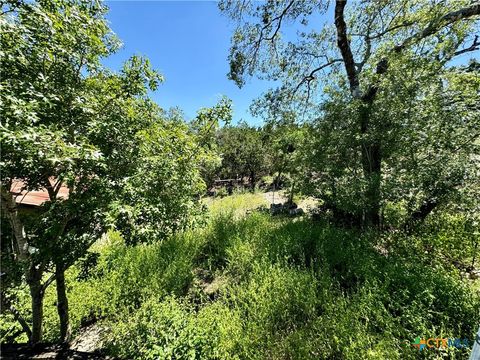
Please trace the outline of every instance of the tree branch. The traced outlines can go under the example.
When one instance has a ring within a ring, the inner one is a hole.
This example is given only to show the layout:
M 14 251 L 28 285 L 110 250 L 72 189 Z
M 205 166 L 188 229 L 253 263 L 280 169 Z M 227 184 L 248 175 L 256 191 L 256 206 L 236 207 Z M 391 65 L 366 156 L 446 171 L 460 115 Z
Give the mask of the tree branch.
M 252 53 L 250 57 L 249 66 L 254 67 L 257 60 L 258 53 L 260 49 L 263 40 L 273 41 L 278 33 L 281 27 L 282 22 L 284 17 L 293 4 L 295 0 L 291 0 L 278 16 L 274 17 L 273 19 L 269 21 L 260 29 L 260 33 L 258 39 L 254 44 Z M 272 26 L 275 21 L 278 21 L 276 28 L 273 34 L 269 37 L 264 37 L 264 32 Z
M 426 28 L 419 32 L 411 36 L 406 39 L 400 44 L 394 47 L 395 52 L 400 52 L 412 43 L 417 42 L 433 34 L 439 30 L 443 27 L 456 22 L 460 20 L 472 17 L 476 15 L 480 15 L 480 1 L 475 1 L 471 6 L 460 9 L 446 14 L 439 19 L 430 22 L 430 23 Z
M 336 0 L 335 11 L 335 24 L 337 31 L 337 45 L 340 50 L 342 56 L 350 86 L 351 93 L 354 98 L 360 98 L 360 90 L 358 76 L 355 66 L 355 62 L 353 56 L 347 34 L 347 26 L 344 19 L 344 9 L 347 2 L 346 0 Z
M 478 50 L 480 45 L 479 36 L 477 35 L 476 34 L 473 42 L 472 45 L 467 48 L 454 52 L 453 56 L 457 56 L 468 52 Z
M 480 14 L 480 2 L 476 1 L 473 5 L 446 14 L 436 21 L 432 21 L 425 29 L 407 38 L 399 45 L 394 46 L 392 51 L 398 53 L 402 51 L 411 44 L 419 41 L 433 34 L 442 28 L 457 21 L 475 16 Z M 376 74 L 381 75 L 387 72 L 389 64 L 387 58 L 384 58 L 377 63 Z M 374 98 L 378 90 L 378 85 L 372 84 L 361 98 L 368 101 Z M 480 44 L 475 44 L 475 40 L 473 46 L 477 48 Z M 342 0 L 337 0 L 338 2 Z
M 294 2 L 294 0 L 292 0 L 285 8 L 280 15 L 274 18 L 269 24 L 270 26 L 274 21 L 278 21 L 276 29 L 274 33 L 271 37 L 265 39 L 271 41 L 275 38 L 281 27 L 282 22 L 284 17 L 293 4 Z
M 23 332 L 25 332 L 29 340 L 31 337 L 32 333 L 30 328 L 27 322 L 21 315 L 17 309 L 12 305 L 10 305 L 9 309 L 11 313 L 12 313 L 14 317 L 20 324 L 23 330 Z
M 293 92 L 294 95 L 302 85 L 306 83 L 308 84 L 315 79 L 315 73 L 323 69 L 328 67 L 337 62 L 341 62 L 344 60 L 340 59 L 333 59 L 322 65 L 312 70 L 309 75 L 305 76 L 296 87 Z
M 55 279 L 55 275 L 53 273 L 42 285 L 42 292 L 45 292 L 48 287 Z
M 414 25 L 414 22 L 404 22 L 400 24 L 398 24 L 396 25 L 386 29 L 383 31 L 379 33 L 369 36 L 368 35 L 368 39 L 373 40 L 381 37 L 387 34 L 392 31 L 402 28 Z

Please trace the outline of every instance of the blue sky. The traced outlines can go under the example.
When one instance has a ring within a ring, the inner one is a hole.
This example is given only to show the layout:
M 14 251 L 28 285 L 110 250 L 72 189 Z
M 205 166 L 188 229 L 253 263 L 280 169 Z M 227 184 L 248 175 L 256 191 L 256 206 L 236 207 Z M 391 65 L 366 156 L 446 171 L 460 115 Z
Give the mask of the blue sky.
M 123 62 L 133 54 L 145 55 L 151 60 L 152 66 L 163 74 L 165 81 L 151 97 L 163 108 L 178 106 L 184 111 L 187 118 L 193 118 L 199 108 L 214 105 L 222 94 L 234 100 L 234 122 L 243 119 L 252 124 L 260 125 L 261 121 L 252 117 L 248 111 L 251 102 L 269 87 L 267 82 L 251 79 L 241 90 L 231 81 L 227 79 L 228 65 L 227 59 L 233 25 L 228 19 L 221 15 L 215 2 L 199 1 L 106 1 L 110 9 L 107 17 L 113 30 L 123 42 L 124 46 L 118 53 L 105 60 L 104 64 L 113 69 L 118 70 Z

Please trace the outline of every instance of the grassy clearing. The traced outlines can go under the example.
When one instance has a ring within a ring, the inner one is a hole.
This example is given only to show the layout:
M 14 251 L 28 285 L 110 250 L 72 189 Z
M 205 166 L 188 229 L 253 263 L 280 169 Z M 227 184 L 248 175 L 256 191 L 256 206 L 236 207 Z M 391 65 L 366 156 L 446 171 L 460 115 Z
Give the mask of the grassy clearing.
M 314 222 L 306 217 L 297 221 L 255 212 L 244 217 L 232 217 L 231 212 L 239 208 L 246 212 L 250 200 L 261 202 L 261 194 L 244 194 L 216 200 L 211 205 L 213 216 L 206 227 L 172 237 L 156 244 L 128 247 L 118 234 L 112 233 L 93 249 L 89 259 L 80 263 L 68 272 L 70 308 L 74 330 L 78 330 L 84 322 L 96 319 L 109 329 L 105 334 L 105 349 L 112 355 L 136 359 L 414 359 L 419 357 L 419 351 L 407 344 L 417 337 L 473 338 L 480 316 L 479 282 L 463 279 L 451 262 L 470 256 L 471 239 L 458 218 L 445 218 L 443 229 L 434 223 L 419 235 L 361 233 L 332 226 L 325 222 Z M 46 338 L 55 339 L 54 287 L 51 287 L 46 298 Z M 463 359 L 469 351 L 451 349 L 438 351 L 426 350 L 421 353 L 421 359 Z
M 221 214 L 230 213 L 237 217 L 245 216 L 247 212 L 261 206 L 266 206 L 268 203 L 263 193 L 259 192 L 250 193 L 249 191 L 244 193 L 237 193 L 230 196 L 213 198 L 211 197 L 204 199 L 204 202 L 207 206 L 211 215 L 214 217 Z

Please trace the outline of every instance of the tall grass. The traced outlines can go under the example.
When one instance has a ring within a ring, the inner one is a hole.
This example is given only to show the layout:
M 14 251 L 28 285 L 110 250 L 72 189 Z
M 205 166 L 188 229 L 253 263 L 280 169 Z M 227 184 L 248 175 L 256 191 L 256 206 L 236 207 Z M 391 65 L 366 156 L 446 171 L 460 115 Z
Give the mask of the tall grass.
M 132 247 L 125 246 L 117 235 L 111 234 L 112 240 L 98 249 L 100 255 L 97 266 L 90 272 L 86 280 L 72 282 L 71 303 L 85 303 L 83 314 L 87 316 L 97 313 L 111 328 L 106 337 L 107 351 L 117 356 L 142 359 L 359 359 L 404 359 L 419 357 L 418 350 L 405 344 L 417 337 L 473 337 L 479 319 L 480 299 L 470 283 L 459 276 L 459 272 L 444 263 L 418 254 L 425 246 L 425 238 L 360 233 L 305 219 L 297 221 L 283 218 L 275 219 L 259 213 L 236 219 L 224 213 L 212 219 L 206 228 L 186 233 L 156 244 Z M 467 350 L 448 349 L 439 351 L 423 351 L 423 358 L 463 358 Z M 100 295 L 96 302 L 80 299 L 76 289 L 86 290 L 87 286 Z M 206 293 L 205 288 L 222 278 L 214 293 Z
M 473 338 L 480 316 L 480 297 L 478 284 L 460 276 L 460 271 L 445 259 L 449 255 L 471 254 L 469 235 L 452 229 L 453 225 L 424 229 L 421 234 L 406 235 L 399 233 L 378 234 L 338 228 L 321 221 L 315 222 L 306 217 L 295 221 L 287 218 L 275 218 L 256 212 L 244 217 L 232 217 L 230 210 L 245 200 L 234 196 L 219 207 L 206 227 L 174 236 L 156 244 L 127 246 L 118 234 L 111 233 L 106 240 L 92 249 L 97 264 L 80 263 L 68 273 L 70 309 L 74 330 L 90 320 L 99 320 L 109 329 L 105 335 L 106 350 L 112 355 L 136 359 L 389 359 L 442 358 L 461 359 L 467 357 L 468 349 L 417 350 L 409 344 L 416 337 Z M 47 327 L 53 328 L 54 311 L 47 310 Z M 452 234 L 458 237 L 454 242 L 446 238 Z M 436 257 L 427 253 L 433 245 Z M 55 332 L 46 332 L 54 339 Z
M 267 205 L 267 201 L 263 193 L 259 192 L 245 192 L 243 193 L 235 193 L 231 196 L 214 198 L 207 198 L 203 201 L 208 207 L 211 215 L 216 216 L 222 214 L 229 214 L 238 217 L 246 215 L 247 212 L 263 205 Z

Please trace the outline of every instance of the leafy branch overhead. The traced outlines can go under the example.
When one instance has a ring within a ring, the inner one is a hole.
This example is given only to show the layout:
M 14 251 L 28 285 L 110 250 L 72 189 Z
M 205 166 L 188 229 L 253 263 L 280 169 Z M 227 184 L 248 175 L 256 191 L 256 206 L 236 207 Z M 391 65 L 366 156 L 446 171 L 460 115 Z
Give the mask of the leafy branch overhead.
M 230 66 L 229 77 L 242 87 L 246 77 L 254 75 L 273 80 L 280 80 L 290 91 L 304 85 L 308 89 L 316 73 L 342 61 L 353 96 L 359 98 L 370 90 L 371 85 L 366 74 L 376 69 L 377 74 L 384 73 L 388 67 L 388 59 L 403 51 L 416 52 L 423 48 L 422 56 L 431 56 L 440 61 L 448 61 L 454 56 L 478 50 L 478 37 L 474 38 L 469 46 L 462 47 L 475 33 L 472 23 L 467 23 L 463 20 L 475 20 L 480 13 L 480 3 L 468 1 L 434 2 L 428 3 L 420 1 L 352 2 L 341 0 L 333 2 L 323 1 L 271 1 L 261 5 L 248 1 L 222 1 L 218 7 L 235 21 L 237 28 L 232 38 L 232 45 L 229 56 Z M 291 24 L 298 24 L 298 31 L 288 29 Z

